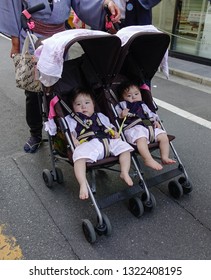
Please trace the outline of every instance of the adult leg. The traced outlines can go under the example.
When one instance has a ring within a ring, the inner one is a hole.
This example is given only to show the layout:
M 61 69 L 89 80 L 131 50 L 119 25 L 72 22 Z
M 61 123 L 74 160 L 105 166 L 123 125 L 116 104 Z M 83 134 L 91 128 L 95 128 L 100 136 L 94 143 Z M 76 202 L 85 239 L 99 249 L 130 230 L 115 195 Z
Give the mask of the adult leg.
M 41 143 L 42 137 L 42 125 L 41 104 L 41 100 L 39 102 L 39 98 L 41 99 L 39 95 L 39 94 L 35 92 L 25 91 L 26 99 L 26 121 L 29 127 L 31 136 L 24 146 L 24 150 L 31 153 L 35 152 L 39 147 Z
M 74 162 L 74 171 L 75 175 L 80 187 L 79 198 L 83 200 L 88 198 L 89 197 L 88 192 L 87 184 L 86 173 L 86 159 L 82 158 L 83 159 L 79 159 Z
M 41 103 L 41 99 L 39 102 L 39 94 L 35 92 L 33 92 L 25 91 L 26 99 L 26 121 L 30 129 L 30 132 L 32 136 L 35 136 L 42 137 L 42 118 Z
M 137 147 L 138 150 L 144 161 L 145 165 L 152 168 L 153 169 L 157 170 L 161 170 L 163 168 L 161 164 L 154 160 L 149 150 L 147 140 L 145 137 L 141 137 L 136 141 Z

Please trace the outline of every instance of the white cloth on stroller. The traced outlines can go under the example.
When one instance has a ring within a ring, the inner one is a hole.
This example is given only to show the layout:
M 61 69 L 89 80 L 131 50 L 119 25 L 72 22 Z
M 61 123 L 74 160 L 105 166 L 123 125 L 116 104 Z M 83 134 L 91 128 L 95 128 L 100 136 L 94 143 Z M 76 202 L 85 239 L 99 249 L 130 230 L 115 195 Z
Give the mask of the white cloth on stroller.
M 45 124 L 45 131 L 49 133 L 49 135 L 53 136 L 56 135 L 57 131 L 57 127 L 54 121 L 54 119 L 49 119 L 48 117 L 48 121 L 47 121 L 43 124 Z
M 40 80 L 45 87 L 51 86 L 57 82 L 61 77 L 62 72 L 63 68 L 64 58 L 64 53 L 66 45 L 74 39 L 81 36 L 91 36 L 95 35 L 96 36 L 109 35 L 108 33 L 101 31 L 92 30 L 86 29 L 75 29 L 71 30 L 67 30 L 56 34 L 49 38 L 42 41 L 42 45 L 38 47 L 35 51 L 35 55 L 38 59 L 37 68 L 40 72 Z

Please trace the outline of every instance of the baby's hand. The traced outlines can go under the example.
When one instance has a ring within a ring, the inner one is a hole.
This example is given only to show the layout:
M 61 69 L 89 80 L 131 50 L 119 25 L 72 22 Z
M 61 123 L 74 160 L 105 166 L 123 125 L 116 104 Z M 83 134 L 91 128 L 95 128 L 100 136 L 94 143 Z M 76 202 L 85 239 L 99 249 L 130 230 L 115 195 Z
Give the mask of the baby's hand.
M 72 134 L 71 132 L 71 134 L 73 143 L 76 148 L 79 144 L 80 146 L 80 143 L 77 138 L 75 138 Z
M 120 136 L 118 132 L 116 131 L 114 131 L 113 139 L 114 138 L 115 139 L 120 138 Z
M 128 113 L 129 113 L 129 109 L 127 108 L 126 108 L 122 110 L 121 114 L 121 118 L 127 117 Z
M 79 146 L 81 143 L 76 139 L 72 142 L 74 142 L 75 147 Z
M 161 128 L 161 126 L 159 122 L 157 121 L 155 121 L 154 124 L 154 128 Z

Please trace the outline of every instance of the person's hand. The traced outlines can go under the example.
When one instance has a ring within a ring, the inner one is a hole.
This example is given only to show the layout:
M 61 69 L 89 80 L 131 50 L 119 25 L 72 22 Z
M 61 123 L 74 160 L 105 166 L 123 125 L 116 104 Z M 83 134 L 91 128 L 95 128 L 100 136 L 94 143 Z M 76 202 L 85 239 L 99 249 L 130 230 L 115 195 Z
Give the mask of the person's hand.
M 11 39 L 12 43 L 12 47 L 10 53 L 10 57 L 12 58 L 15 54 L 20 53 L 20 42 L 19 38 L 15 37 L 12 37 Z
M 161 126 L 159 122 L 157 121 L 155 121 L 154 124 L 154 128 L 161 128 Z
M 119 9 L 117 5 L 111 0 L 105 0 L 104 2 L 104 6 L 107 6 L 112 15 L 111 17 L 111 21 L 114 23 L 120 22 L 120 20 L 121 14 Z
M 112 138 L 116 139 L 120 138 L 120 134 L 116 131 L 114 131 L 114 136 Z
M 121 118 L 127 117 L 129 112 L 129 110 L 130 109 L 126 108 L 122 110 L 121 114 Z
M 76 147 L 80 145 L 80 143 L 76 137 L 75 138 L 71 132 L 71 134 L 72 140 L 75 147 Z

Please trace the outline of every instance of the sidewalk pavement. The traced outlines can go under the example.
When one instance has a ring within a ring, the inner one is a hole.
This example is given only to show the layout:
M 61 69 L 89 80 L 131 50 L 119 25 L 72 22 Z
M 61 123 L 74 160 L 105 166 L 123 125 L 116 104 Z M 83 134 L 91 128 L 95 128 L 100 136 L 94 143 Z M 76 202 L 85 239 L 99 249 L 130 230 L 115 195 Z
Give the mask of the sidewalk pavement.
M 179 77 L 193 81 L 206 86 L 211 86 L 211 66 L 209 66 L 184 60 L 176 58 L 171 57 L 170 56 L 168 60 L 169 66 L 169 71 L 170 75 L 174 75 Z

